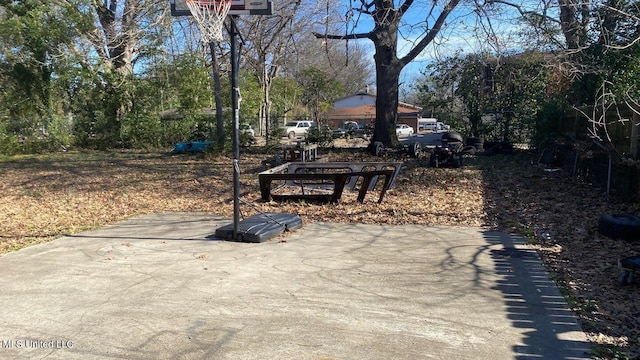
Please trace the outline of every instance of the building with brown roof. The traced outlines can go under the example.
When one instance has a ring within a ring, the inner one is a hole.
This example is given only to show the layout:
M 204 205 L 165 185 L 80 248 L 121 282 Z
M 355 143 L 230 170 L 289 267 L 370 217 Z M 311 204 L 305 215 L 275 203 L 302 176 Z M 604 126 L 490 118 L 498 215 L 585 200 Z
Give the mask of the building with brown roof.
M 376 96 L 371 94 L 363 93 L 354 94 L 334 101 L 334 109 L 321 114 L 319 120 L 324 124 L 328 125 L 332 128 L 339 128 L 344 127 L 345 122 L 355 122 L 362 126 L 374 126 L 376 115 L 375 102 Z M 418 120 L 421 116 L 422 107 L 400 102 L 398 106 L 398 123 L 403 123 L 411 125 L 417 133 L 417 128 Z

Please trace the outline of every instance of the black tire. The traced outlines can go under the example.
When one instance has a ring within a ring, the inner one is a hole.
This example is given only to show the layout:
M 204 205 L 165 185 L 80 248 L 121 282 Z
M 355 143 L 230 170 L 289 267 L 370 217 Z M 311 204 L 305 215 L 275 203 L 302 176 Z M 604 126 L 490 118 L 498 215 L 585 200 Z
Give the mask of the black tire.
M 371 151 L 373 156 L 381 156 L 384 146 L 382 143 L 382 142 L 377 141 L 372 144 Z
M 418 158 L 420 154 L 421 148 L 420 144 L 421 143 L 415 142 L 409 145 L 409 155 L 413 158 Z
M 296 138 L 295 134 L 296 133 L 292 131 L 290 132 L 289 132 L 287 136 L 288 138 L 288 139 L 292 140 Z
M 467 140 L 466 145 L 469 146 L 473 146 L 476 150 L 480 152 L 484 150 L 484 139 L 480 137 L 468 137 Z
M 630 214 L 610 214 L 600 217 L 598 225 L 598 232 L 603 235 L 616 239 L 633 240 L 640 239 L 640 218 Z
M 475 146 L 466 146 L 462 148 L 461 151 L 463 154 L 474 155 L 476 154 L 477 150 Z
M 446 146 L 447 144 L 449 148 L 454 150 L 456 151 L 460 151 L 463 147 L 463 143 L 459 141 L 453 140 L 451 140 L 446 142 Z
M 458 142 L 463 143 L 464 141 L 463 137 L 458 133 L 456 132 L 448 132 L 442 135 L 442 142 Z

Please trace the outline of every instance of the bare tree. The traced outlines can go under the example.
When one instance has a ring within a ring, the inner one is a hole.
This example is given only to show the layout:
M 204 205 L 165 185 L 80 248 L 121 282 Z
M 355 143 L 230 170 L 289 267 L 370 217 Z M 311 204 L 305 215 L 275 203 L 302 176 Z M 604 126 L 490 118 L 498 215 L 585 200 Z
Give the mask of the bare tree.
M 135 62 L 140 54 L 149 49 L 147 30 L 158 25 L 166 17 L 161 16 L 166 7 L 163 0 L 146 1 L 142 0 L 93 0 L 91 8 L 87 8 L 95 20 L 94 28 L 91 32 L 83 34 L 85 39 L 89 41 L 98 57 L 122 75 L 132 75 Z
M 301 37 L 297 42 L 294 62 L 295 68 L 291 67 L 291 74 L 296 76 L 300 73 L 310 68 L 320 69 L 332 79 L 340 83 L 344 91 L 342 95 L 346 95 L 365 91 L 373 79 L 373 62 L 367 50 L 361 43 L 327 39 L 329 40 L 325 42 L 319 43 L 316 38 L 309 33 L 308 36 Z
M 266 135 L 269 143 L 271 105 L 270 94 L 273 80 L 280 72 L 286 52 L 290 50 L 291 38 L 304 27 L 305 23 L 299 11 L 302 5 L 302 1 L 294 0 L 281 2 L 279 7 L 274 10 L 274 15 L 266 16 L 254 16 L 241 21 L 246 54 L 243 62 L 254 71 L 263 92 L 263 101 L 261 105 L 259 118 L 260 118 L 259 130 L 262 135 Z
M 94 20 L 94 25 L 87 30 L 82 29 L 77 42 L 73 46 L 71 50 L 76 56 L 81 66 L 93 75 L 95 84 L 104 88 L 103 93 L 109 97 L 109 106 L 105 105 L 109 125 L 106 130 L 112 135 L 118 132 L 122 116 L 132 107 L 131 81 L 136 61 L 147 51 L 155 51 L 156 46 L 147 35 L 150 28 L 158 26 L 165 17 L 161 16 L 166 10 L 166 3 L 162 0 L 92 0 L 89 7 L 79 6 L 79 10 L 83 12 Z M 61 0 L 69 6 L 77 6 L 72 0 Z M 99 63 L 92 60 L 97 55 Z
M 528 1 L 488 0 L 495 10 L 500 6 L 516 9 L 521 19 L 541 41 L 552 46 L 547 46 L 557 55 L 548 62 L 563 72 L 567 82 L 573 81 L 576 85 L 567 97 L 569 104 L 577 111 L 589 119 L 591 126 L 589 133 L 592 138 L 605 141 L 612 141 L 606 126 L 615 123 L 624 123 L 629 120 L 621 115 L 621 108 L 637 109 L 636 100 L 640 94 L 640 88 L 635 85 L 638 74 L 636 68 L 637 48 L 640 36 L 637 26 L 640 21 L 640 12 L 635 1 L 607 0 L 599 2 L 592 2 L 584 0 L 557 0 L 546 2 Z M 606 119 L 605 114 L 618 114 Z
M 446 24 L 446 20 L 461 0 L 433 1 L 421 3 L 411 0 L 401 1 L 397 7 L 393 0 L 374 0 L 370 2 L 360 0 L 357 7 L 351 9 L 359 16 L 369 16 L 374 21 L 373 29 L 367 32 L 341 35 L 324 33 L 314 33 L 318 38 L 335 39 L 368 39 L 373 42 L 375 50 L 376 86 L 377 90 L 376 105 L 376 122 L 372 142 L 380 141 L 386 146 L 395 146 L 398 142 L 395 130 L 399 92 L 399 80 L 402 69 L 419 55 L 436 37 Z M 423 15 L 418 22 L 409 27 L 416 30 L 421 24 L 423 30 L 410 50 L 400 58 L 398 54 L 398 37 L 403 17 L 409 13 L 414 5 Z
M 489 0 L 483 8 L 485 14 L 495 15 L 499 10 L 499 6 L 505 6 L 511 9 L 515 9 L 520 16 L 520 20 L 531 27 L 543 40 L 547 45 L 552 44 L 560 48 L 575 50 L 583 48 L 587 45 L 589 28 L 591 24 L 591 19 L 592 2 L 583 0 L 572 0 L 530 1 Z

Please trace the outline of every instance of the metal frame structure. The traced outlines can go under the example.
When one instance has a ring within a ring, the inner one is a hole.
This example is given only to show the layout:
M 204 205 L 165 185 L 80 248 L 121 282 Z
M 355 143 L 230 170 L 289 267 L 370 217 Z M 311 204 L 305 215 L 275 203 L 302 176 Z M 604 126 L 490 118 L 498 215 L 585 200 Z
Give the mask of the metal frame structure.
M 271 0 L 232 0 L 231 8 L 228 15 L 272 15 L 272 4 Z M 192 15 L 187 5 L 185 0 L 170 0 L 170 8 L 172 16 L 190 16 Z

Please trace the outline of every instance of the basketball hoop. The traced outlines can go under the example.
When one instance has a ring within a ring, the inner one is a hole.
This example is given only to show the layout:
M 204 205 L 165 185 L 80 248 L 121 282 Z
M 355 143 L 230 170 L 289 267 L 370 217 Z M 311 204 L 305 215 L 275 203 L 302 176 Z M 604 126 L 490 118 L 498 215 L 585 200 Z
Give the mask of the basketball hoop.
M 224 21 L 231 8 L 232 0 L 186 0 L 186 3 L 192 15 L 195 19 L 201 32 L 201 37 L 208 43 L 212 41 L 219 42 L 223 39 L 222 32 Z

